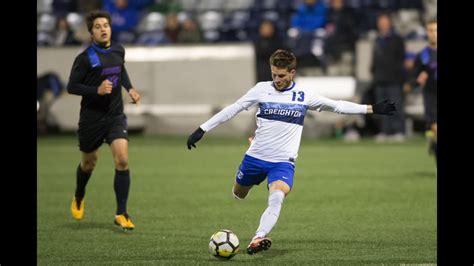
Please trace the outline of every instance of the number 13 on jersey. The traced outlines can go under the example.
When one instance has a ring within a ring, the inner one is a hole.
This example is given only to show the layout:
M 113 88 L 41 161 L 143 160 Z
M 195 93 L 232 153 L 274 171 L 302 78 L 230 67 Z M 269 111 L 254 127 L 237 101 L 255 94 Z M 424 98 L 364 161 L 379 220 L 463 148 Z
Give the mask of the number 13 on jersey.
M 304 93 L 303 91 L 299 91 L 297 92 L 293 91 L 292 94 L 292 101 L 298 100 L 296 101 L 303 102 L 304 100 Z

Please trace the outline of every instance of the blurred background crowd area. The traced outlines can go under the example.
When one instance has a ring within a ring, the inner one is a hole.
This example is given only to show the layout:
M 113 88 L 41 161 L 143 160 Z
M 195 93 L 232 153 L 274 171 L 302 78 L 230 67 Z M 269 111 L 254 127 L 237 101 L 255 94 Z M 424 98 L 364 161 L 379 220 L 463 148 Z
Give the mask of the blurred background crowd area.
M 424 22 L 437 16 L 437 0 L 245 0 L 75 0 L 37 0 L 37 47 L 54 47 L 80 45 L 87 46 L 90 41 L 90 35 L 87 30 L 85 16 L 89 11 L 101 9 L 110 12 L 112 19 L 113 40 L 127 46 L 161 46 L 177 44 L 234 43 L 242 42 L 253 43 L 256 48 L 257 61 L 263 64 L 256 68 L 266 68 L 267 59 L 276 48 L 290 48 L 297 57 L 299 68 L 319 67 L 320 71 L 311 75 L 332 75 L 327 69 L 331 64 L 341 62 L 349 66 L 345 72 L 334 74 L 354 75 L 356 44 L 359 39 L 374 40 L 377 35 L 377 16 L 383 12 L 390 14 L 395 32 L 407 41 L 426 40 Z M 257 81 L 268 80 L 269 72 L 257 72 Z
M 57 48 L 74 47 L 75 51 L 80 51 L 90 44 L 90 35 L 87 30 L 85 18 L 88 12 L 101 9 L 110 12 L 112 19 L 112 39 L 127 47 L 196 47 L 203 45 L 251 44 L 253 48 L 254 74 L 246 75 L 233 83 L 232 87 L 247 87 L 240 79 L 248 79 L 249 83 L 272 80 L 267 58 L 278 48 L 288 48 L 297 56 L 299 77 L 350 77 L 356 81 L 355 97 L 347 99 L 370 104 L 376 100 L 373 68 L 382 69 L 400 65 L 404 68 L 399 77 L 383 77 L 401 80 L 403 93 L 399 109 L 405 117 L 406 124 L 398 135 L 408 136 L 415 132 L 424 132 L 423 105 L 420 89 L 412 86 L 410 74 L 415 56 L 427 43 L 425 23 L 437 16 L 437 0 L 226 0 L 37 0 L 37 45 L 38 49 Z M 373 58 L 377 49 L 386 49 L 379 46 L 381 29 L 377 22 L 381 13 L 389 16 L 391 29 L 404 43 L 402 55 L 390 56 L 395 53 L 389 49 L 385 51 L 392 63 L 377 65 Z M 38 75 L 38 99 L 44 98 L 44 91 L 51 90 L 56 98 L 63 96 L 68 73 L 56 73 L 62 70 L 41 66 L 48 62 L 41 60 Z M 332 123 L 332 134 L 337 136 L 350 132 L 355 127 L 360 135 L 374 136 L 380 132 L 380 120 L 366 116 L 360 126 L 343 122 Z M 158 92 L 162 86 L 144 83 L 145 78 L 138 78 L 139 86 L 151 104 L 164 99 Z M 179 73 L 186 73 L 186 66 L 192 66 L 187 62 L 180 65 Z M 145 64 L 135 66 L 128 61 L 130 70 L 139 69 Z M 157 94 L 156 100 L 151 97 L 152 92 Z M 45 115 L 37 121 L 44 121 Z M 178 86 L 184 90 L 187 86 Z M 73 62 L 63 63 L 68 66 Z
M 291 48 L 297 56 L 309 55 L 302 64 L 322 64 L 339 60 L 343 52 L 353 52 L 356 41 L 362 38 L 370 38 L 375 36 L 377 15 L 382 11 L 388 12 L 392 15 L 394 28 L 405 40 L 418 40 L 427 38 L 423 25 L 425 21 L 436 16 L 437 0 L 264 0 L 260 1 L 250 0 L 83 0 L 38 0 L 37 5 L 37 43 L 39 47 L 50 46 L 87 45 L 90 39 L 85 23 L 85 14 L 90 11 L 100 9 L 110 12 L 112 17 L 113 40 L 125 45 L 152 46 L 189 43 L 203 43 L 258 42 L 263 37 L 271 37 L 276 46 Z

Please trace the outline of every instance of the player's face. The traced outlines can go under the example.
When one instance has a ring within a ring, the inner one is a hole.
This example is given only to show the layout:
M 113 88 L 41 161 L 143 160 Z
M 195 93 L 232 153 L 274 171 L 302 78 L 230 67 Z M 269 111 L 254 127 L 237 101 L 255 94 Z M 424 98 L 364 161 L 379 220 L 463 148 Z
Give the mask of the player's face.
M 432 45 L 437 45 L 437 23 L 429 23 L 427 27 L 427 32 L 428 40 L 431 46 Z
M 98 44 L 105 46 L 109 46 L 111 41 L 111 27 L 108 20 L 105 18 L 96 18 L 94 21 L 92 29 L 92 35 L 93 41 L 97 43 Z
M 389 32 L 391 28 L 391 21 L 389 17 L 384 15 L 383 15 L 379 17 L 377 21 L 377 25 L 379 32 L 384 33 L 382 34 Z
M 271 66 L 272 78 L 274 84 L 277 89 L 277 90 L 282 90 L 290 86 L 295 74 L 295 69 L 289 71 L 285 68 L 278 68 L 274 66 Z

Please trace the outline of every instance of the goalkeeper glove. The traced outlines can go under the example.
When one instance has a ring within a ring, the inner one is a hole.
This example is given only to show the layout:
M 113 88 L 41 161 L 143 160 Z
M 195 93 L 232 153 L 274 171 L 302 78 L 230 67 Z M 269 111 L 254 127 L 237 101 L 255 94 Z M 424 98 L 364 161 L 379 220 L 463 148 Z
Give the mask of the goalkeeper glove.
M 200 127 L 197 129 L 188 137 L 187 144 L 188 149 L 191 150 L 191 146 L 195 148 L 196 148 L 195 143 L 199 141 L 203 136 L 205 132 Z
M 394 114 L 396 110 L 395 103 L 393 102 L 389 102 L 388 99 L 384 99 L 372 105 L 372 107 L 373 113 L 383 115 L 392 115 Z

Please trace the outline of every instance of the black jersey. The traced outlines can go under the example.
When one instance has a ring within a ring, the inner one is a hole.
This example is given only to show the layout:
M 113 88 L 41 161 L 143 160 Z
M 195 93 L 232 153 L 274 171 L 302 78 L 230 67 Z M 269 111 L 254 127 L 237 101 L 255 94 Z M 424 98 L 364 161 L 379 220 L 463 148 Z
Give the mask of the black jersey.
M 112 45 L 107 48 L 103 48 L 93 43 L 86 49 L 76 57 L 72 68 L 67 88 L 69 93 L 82 96 L 80 116 L 80 122 L 84 122 L 105 121 L 112 117 L 122 115 L 123 113 L 123 103 L 121 89 L 123 85 L 128 91 L 132 86 L 124 65 L 124 61 L 125 49 L 120 45 Z M 101 95 L 98 94 L 98 88 L 105 79 L 110 80 L 113 84 L 111 94 Z
M 430 90 L 437 91 L 437 50 L 429 47 L 425 47 L 417 56 L 415 60 L 414 71 L 415 80 L 422 71 L 426 71 L 428 74 L 428 79 L 423 90 L 428 91 L 432 91 Z

